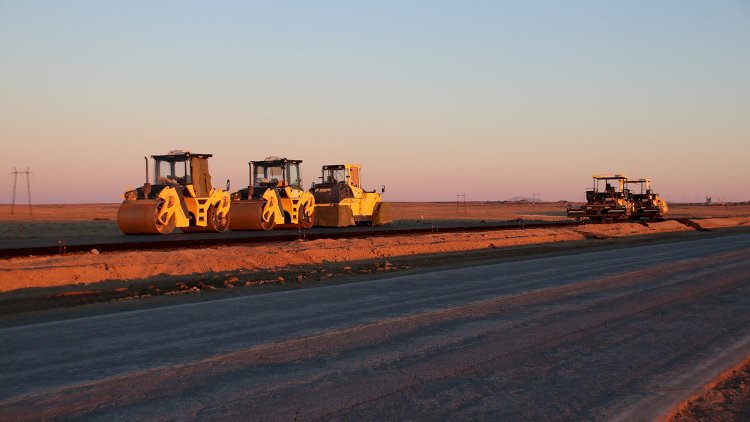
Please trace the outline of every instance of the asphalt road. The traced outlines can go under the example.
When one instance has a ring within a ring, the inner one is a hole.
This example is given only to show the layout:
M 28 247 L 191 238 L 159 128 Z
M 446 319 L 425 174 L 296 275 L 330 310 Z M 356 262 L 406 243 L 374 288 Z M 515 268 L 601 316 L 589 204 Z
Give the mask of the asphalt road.
M 141 235 L 109 234 L 64 236 L 44 233 L 44 228 L 35 230 L 41 233 L 40 237 L 20 237 L 0 238 L 0 258 L 7 257 L 33 255 L 52 255 L 93 250 L 114 251 L 177 248 L 296 240 L 301 239 L 337 238 L 397 235 L 407 233 L 454 232 L 523 228 L 527 227 L 559 227 L 580 224 L 570 220 L 542 221 L 531 220 L 517 221 L 434 220 L 416 221 L 398 220 L 392 224 L 373 227 L 349 227 L 331 228 L 317 227 L 309 229 L 276 229 L 269 231 L 234 231 L 230 230 L 220 233 L 183 233 L 178 229 L 167 235 L 145 234 Z M 42 222 L 24 222 L 25 226 L 43 226 L 56 223 Z M 59 224 L 75 227 L 76 222 L 60 222 Z M 81 226 L 78 231 L 85 233 L 87 227 Z
M 173 419 L 418 419 L 568 420 L 573 419 L 649 419 L 667 410 L 720 372 L 750 354 L 750 234 L 735 234 L 680 242 L 582 253 L 396 276 L 367 281 L 2 328 L 0 332 L 0 412 L 4 419 L 87 418 L 110 420 Z

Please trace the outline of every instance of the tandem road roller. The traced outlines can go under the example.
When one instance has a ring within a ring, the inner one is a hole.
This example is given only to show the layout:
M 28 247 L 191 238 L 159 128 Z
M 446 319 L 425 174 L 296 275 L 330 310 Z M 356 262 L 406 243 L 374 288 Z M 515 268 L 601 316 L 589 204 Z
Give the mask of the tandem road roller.
M 123 202 L 118 211 L 117 219 L 120 230 L 127 234 L 168 234 L 176 227 L 186 232 L 202 231 L 219 232 L 226 230 L 229 224 L 230 197 L 226 191 L 211 187 L 211 178 L 208 168 L 208 159 L 213 155 L 192 153 L 179 150 L 174 150 L 165 155 L 153 155 L 154 165 L 154 178 L 152 184 L 149 179 L 148 158 L 146 158 L 146 181 L 142 187 L 125 192 L 122 196 Z
M 378 226 L 392 223 L 391 204 L 382 202 L 381 194 L 375 191 L 365 191 L 361 185 L 361 164 L 337 164 L 322 166 L 322 182 L 314 185 L 310 190 L 315 198 L 315 226 L 328 227 L 342 227 L 358 225 L 367 225 Z M 385 189 L 384 185 L 381 189 L 382 194 Z
M 253 161 L 249 162 L 250 174 L 250 182 L 248 187 L 232 193 L 231 218 L 229 228 L 233 230 L 270 230 L 275 227 L 282 228 L 297 228 L 308 229 L 313 226 L 315 210 L 315 200 L 312 194 L 303 189 L 300 173 L 300 165 L 303 160 L 293 160 L 285 158 L 268 157 L 262 161 Z

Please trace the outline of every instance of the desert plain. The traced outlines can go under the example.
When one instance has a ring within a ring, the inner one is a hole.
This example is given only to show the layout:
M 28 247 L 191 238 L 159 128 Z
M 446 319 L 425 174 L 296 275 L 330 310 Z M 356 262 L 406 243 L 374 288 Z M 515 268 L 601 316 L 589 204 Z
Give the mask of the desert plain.
M 666 221 L 640 223 L 588 224 L 560 227 L 417 234 L 290 241 L 164 250 L 75 253 L 0 259 L 0 326 L 12 327 L 126 311 L 296 290 L 366 282 L 387 276 L 427 272 L 434 266 L 450 264 L 459 267 L 527 259 L 538 254 L 552 254 L 642 245 L 662 245 L 669 249 L 673 240 L 691 240 L 702 233 L 747 233 L 750 228 L 750 204 L 703 205 L 672 204 Z M 119 236 L 116 220 L 118 204 L 86 204 L 82 205 L 37 205 L 31 209 L 17 205 L 12 216 L 10 205 L 0 205 L 0 243 L 11 246 L 16 239 Z M 530 203 L 472 202 L 464 204 L 446 203 L 393 203 L 395 224 L 467 220 L 535 222 L 566 220 L 565 203 Z M 748 359 L 740 362 L 729 362 L 698 392 L 674 406 L 662 417 L 674 420 L 742 420 L 750 411 L 750 393 L 748 389 Z M 29 409 L 17 398 L 0 400 L 0 409 Z M 57 416 L 53 413 L 42 413 L 44 417 Z M 179 239 L 180 233 L 168 235 Z

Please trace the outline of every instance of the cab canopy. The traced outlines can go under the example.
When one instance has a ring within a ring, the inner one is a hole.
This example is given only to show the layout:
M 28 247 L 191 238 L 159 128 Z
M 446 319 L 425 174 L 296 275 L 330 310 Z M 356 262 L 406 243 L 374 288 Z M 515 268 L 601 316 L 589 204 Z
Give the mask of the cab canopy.
M 346 164 L 338 164 L 324 165 L 322 168 L 322 175 L 321 179 L 323 184 L 333 184 L 342 182 L 360 188 L 361 186 L 360 174 L 361 164 Z
M 302 189 L 302 182 L 299 169 L 299 166 L 302 160 L 294 160 L 285 158 L 269 157 L 261 161 L 252 161 L 249 163 L 251 167 L 251 185 L 256 186 L 289 186 Z
M 604 192 L 623 192 L 626 184 L 628 180 L 627 176 L 620 174 L 615 174 L 611 175 L 592 175 L 593 181 L 593 192 L 601 192 L 600 185 L 602 182 L 604 185 Z M 615 183 L 617 187 L 614 186 Z
M 177 150 L 164 155 L 153 155 L 155 169 L 154 172 L 154 185 L 172 184 L 187 185 L 192 184 L 197 197 L 207 197 L 212 189 L 211 182 L 211 178 L 208 166 L 208 158 L 212 157 L 212 154 L 200 154 Z

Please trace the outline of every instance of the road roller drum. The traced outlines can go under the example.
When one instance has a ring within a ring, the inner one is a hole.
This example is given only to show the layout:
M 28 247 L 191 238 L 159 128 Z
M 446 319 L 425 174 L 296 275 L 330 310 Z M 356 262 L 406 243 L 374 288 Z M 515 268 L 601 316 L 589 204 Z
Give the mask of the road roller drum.
M 123 233 L 130 234 L 166 234 L 171 233 L 175 226 L 174 209 L 174 203 L 171 208 L 167 202 L 160 200 L 140 200 L 136 201 L 129 201 L 123 202 L 118 211 L 117 220 L 119 228 Z
M 232 201 L 231 210 L 231 216 L 229 228 L 233 230 L 271 230 L 275 226 L 273 211 L 268 205 L 266 201 L 244 200 Z

